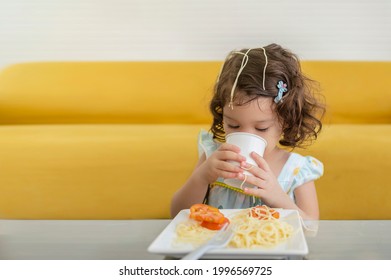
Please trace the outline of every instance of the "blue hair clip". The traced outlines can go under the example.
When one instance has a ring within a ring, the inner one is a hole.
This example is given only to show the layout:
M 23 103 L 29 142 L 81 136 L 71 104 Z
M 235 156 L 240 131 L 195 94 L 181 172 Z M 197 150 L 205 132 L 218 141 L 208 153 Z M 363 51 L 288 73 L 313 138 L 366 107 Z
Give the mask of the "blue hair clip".
M 288 88 L 287 90 L 287 84 L 286 84 L 282 81 L 280 80 L 277 85 L 278 90 L 279 88 L 278 94 L 275 98 L 274 101 L 275 103 L 279 103 L 282 99 L 283 95 L 283 93 L 287 92 Z

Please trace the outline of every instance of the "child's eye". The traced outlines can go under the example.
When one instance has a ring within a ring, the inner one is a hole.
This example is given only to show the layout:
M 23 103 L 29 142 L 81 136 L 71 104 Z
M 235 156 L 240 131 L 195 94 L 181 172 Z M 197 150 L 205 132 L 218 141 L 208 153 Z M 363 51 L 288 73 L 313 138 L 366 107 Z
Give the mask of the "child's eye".
M 232 129 L 237 129 L 240 127 L 238 125 L 234 126 L 236 125 L 229 125 L 228 123 L 228 127 Z
M 256 128 L 257 132 L 258 131 L 264 132 L 268 130 L 268 128 Z

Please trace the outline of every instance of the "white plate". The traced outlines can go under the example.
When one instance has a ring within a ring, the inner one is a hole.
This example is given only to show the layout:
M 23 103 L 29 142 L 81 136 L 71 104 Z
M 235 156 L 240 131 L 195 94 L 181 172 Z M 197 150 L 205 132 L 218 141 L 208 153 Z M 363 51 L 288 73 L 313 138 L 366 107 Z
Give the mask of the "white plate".
M 203 258 L 212 259 L 253 259 L 276 258 L 293 258 L 302 257 L 308 254 L 308 247 L 302 228 L 298 211 L 294 210 L 287 210 L 277 209 L 280 214 L 280 220 L 288 223 L 292 225 L 294 229 L 294 234 L 285 242 L 275 247 L 269 248 L 244 249 L 236 248 L 223 248 L 211 250 L 205 254 Z M 180 247 L 176 246 L 172 246 L 173 242 L 176 237 L 175 229 L 178 224 L 189 219 L 189 209 L 181 211 L 151 244 L 148 249 L 149 253 L 159 254 L 178 258 L 182 257 L 194 249 L 191 244 L 185 244 Z M 224 215 L 228 216 L 243 209 L 222 209 L 221 211 Z

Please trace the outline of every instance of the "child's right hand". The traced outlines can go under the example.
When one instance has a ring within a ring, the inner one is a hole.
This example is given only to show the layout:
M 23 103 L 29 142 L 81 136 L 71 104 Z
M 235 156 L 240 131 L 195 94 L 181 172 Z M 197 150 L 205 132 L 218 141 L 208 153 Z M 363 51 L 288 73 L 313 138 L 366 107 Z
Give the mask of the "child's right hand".
M 240 168 L 240 163 L 247 160 L 244 156 L 240 155 L 240 148 L 232 144 L 224 143 L 209 157 L 205 161 L 201 166 L 201 170 L 202 174 L 199 174 L 207 179 L 208 184 L 215 182 L 219 177 L 228 178 L 235 178 L 240 174 L 238 173 L 243 173 L 243 169 Z M 239 163 L 239 165 L 237 166 L 227 161 L 235 161 Z

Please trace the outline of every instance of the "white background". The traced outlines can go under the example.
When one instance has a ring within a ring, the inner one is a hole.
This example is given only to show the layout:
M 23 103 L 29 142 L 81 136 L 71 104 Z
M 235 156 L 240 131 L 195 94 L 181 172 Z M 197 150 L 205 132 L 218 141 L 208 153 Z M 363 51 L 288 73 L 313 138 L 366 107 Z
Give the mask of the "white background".
M 254 47 L 276 42 L 290 49 L 305 60 L 391 60 L 391 0 L 194 0 L 0 0 L 0 68 L 12 63 L 28 61 L 76 60 L 223 60 L 230 50 L 245 47 Z

